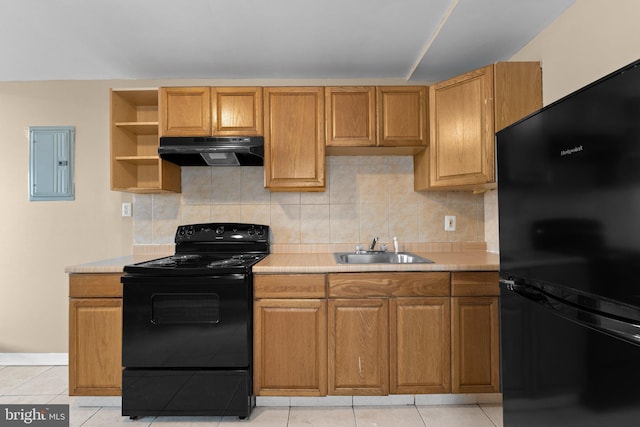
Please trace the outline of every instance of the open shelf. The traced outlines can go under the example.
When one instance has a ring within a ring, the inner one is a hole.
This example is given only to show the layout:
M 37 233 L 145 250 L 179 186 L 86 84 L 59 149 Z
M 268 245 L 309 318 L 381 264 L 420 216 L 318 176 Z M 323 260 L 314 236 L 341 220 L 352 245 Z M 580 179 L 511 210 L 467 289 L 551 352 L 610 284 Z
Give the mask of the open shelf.
M 114 124 L 117 127 L 130 132 L 137 135 L 158 135 L 158 122 L 118 122 Z
M 159 143 L 158 100 L 158 89 L 112 89 L 110 95 L 111 105 L 111 190 L 138 193 L 181 192 L 180 167 L 160 159 L 157 153 Z

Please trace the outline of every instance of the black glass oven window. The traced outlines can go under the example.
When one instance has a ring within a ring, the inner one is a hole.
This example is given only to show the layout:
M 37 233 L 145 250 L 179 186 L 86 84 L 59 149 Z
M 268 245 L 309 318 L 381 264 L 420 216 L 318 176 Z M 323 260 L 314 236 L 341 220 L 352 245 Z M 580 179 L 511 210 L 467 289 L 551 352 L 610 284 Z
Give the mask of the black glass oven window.
M 217 294 L 200 293 L 194 294 L 168 293 L 164 294 L 160 293 L 152 295 L 152 304 L 151 319 L 152 323 L 157 324 L 196 323 L 209 323 L 214 324 L 219 322 L 219 298 Z

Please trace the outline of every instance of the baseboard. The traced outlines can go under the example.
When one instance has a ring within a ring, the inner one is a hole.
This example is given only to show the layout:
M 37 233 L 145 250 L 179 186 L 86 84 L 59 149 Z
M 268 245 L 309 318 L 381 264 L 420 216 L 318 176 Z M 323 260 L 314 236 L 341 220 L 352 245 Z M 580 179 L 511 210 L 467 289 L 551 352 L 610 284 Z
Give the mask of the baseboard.
M 14 365 L 18 366 L 25 365 L 68 365 L 68 353 L 0 353 L 0 366 Z
M 411 405 L 422 406 L 496 404 L 502 404 L 502 393 L 480 393 L 476 394 L 432 394 L 410 395 L 364 396 L 334 396 L 312 397 L 282 397 L 256 396 L 256 406 L 270 406 L 281 407 L 304 406 L 316 407 L 319 406 L 398 406 Z

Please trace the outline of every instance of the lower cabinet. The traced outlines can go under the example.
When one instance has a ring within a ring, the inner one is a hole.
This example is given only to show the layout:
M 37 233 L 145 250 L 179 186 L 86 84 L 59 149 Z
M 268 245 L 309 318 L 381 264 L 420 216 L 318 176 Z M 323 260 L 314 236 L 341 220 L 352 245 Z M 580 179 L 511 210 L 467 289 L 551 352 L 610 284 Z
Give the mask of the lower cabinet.
M 256 275 L 254 283 L 254 390 L 257 396 L 302 396 L 479 393 L 499 392 L 499 369 L 498 276 L 496 272 L 377 272 L 372 273 L 295 274 Z
M 323 396 L 327 394 L 327 307 L 324 275 L 267 275 L 255 277 L 254 286 L 254 374 L 254 391 L 256 395 L 269 396 Z
M 452 274 L 452 392 L 457 393 L 494 393 L 500 391 L 499 299 L 498 274 L 494 272 L 461 272 Z
M 389 391 L 389 354 L 388 337 L 389 333 L 388 318 L 388 300 L 379 298 L 370 299 L 329 299 L 329 352 L 328 356 L 329 372 L 329 394 L 336 395 L 387 395 Z
M 69 396 L 117 396 L 121 394 L 122 365 L 122 287 L 120 281 L 121 274 L 71 274 L 69 280 Z
M 451 381 L 450 370 L 451 364 L 449 339 L 450 323 L 450 306 L 448 297 L 427 297 L 390 298 L 390 390 L 392 394 L 442 394 L 451 392 Z
M 329 394 L 350 395 L 377 395 L 398 394 L 447 393 L 451 391 L 450 368 L 450 319 L 449 296 L 450 279 L 448 272 L 424 272 L 420 273 L 354 273 L 328 274 L 329 300 Z

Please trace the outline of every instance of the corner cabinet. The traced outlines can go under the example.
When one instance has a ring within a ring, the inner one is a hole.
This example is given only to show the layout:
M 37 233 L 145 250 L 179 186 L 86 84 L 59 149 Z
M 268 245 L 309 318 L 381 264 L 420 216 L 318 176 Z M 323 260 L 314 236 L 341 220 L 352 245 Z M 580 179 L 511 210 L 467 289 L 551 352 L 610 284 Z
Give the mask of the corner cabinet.
M 160 92 L 160 136 L 247 136 L 263 134 L 262 93 L 262 87 L 161 87 Z
M 158 91 L 154 89 L 125 89 L 119 90 L 111 89 L 110 94 L 110 136 L 111 190 L 136 193 L 173 192 L 181 192 L 181 174 L 180 167 L 172 163 L 160 159 L 157 151 L 159 143 L 158 132 Z
M 429 87 L 429 121 L 430 143 L 428 149 L 414 156 L 415 190 L 437 189 L 442 190 L 475 190 L 490 189 L 496 187 L 494 136 L 496 132 L 542 107 L 542 89 L 540 64 L 536 62 L 502 62 L 472 71 Z
M 273 191 L 324 191 L 326 186 L 325 170 L 324 87 L 264 87 L 264 97 L 265 133 L 264 137 L 265 151 L 265 187 Z
M 69 282 L 69 396 L 121 396 L 122 360 L 122 286 L 120 282 L 121 274 L 70 274 Z

